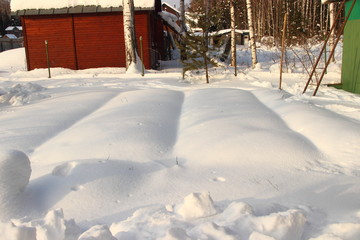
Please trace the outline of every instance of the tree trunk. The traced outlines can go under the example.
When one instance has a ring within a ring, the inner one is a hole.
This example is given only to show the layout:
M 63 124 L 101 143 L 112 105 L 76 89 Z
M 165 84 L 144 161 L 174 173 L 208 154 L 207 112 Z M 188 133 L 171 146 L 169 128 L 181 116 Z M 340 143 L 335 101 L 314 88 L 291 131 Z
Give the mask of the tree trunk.
M 184 0 L 180 0 L 180 15 L 181 31 L 182 33 L 186 32 L 186 24 L 185 11 L 185 7 Z
M 330 3 L 329 7 L 330 15 L 330 27 L 332 27 L 335 22 L 336 13 L 335 9 L 335 5 L 334 3 Z M 335 29 L 330 33 L 331 35 L 329 41 L 330 47 L 331 52 L 335 46 Z M 331 59 L 331 62 L 335 62 L 335 59 L 334 54 Z
M 187 31 L 186 26 L 185 9 L 185 7 L 184 0 L 180 0 L 180 16 L 181 32 L 182 36 L 185 36 Z M 186 60 L 186 55 L 185 50 L 186 48 L 185 43 L 184 41 L 180 41 L 180 46 L 181 44 L 180 50 L 180 54 L 181 60 Z M 183 74 L 183 78 L 185 77 Z
M 254 33 L 253 21 L 252 16 L 252 5 L 251 0 L 246 0 L 247 5 L 248 21 L 249 30 L 250 36 L 250 44 L 252 55 L 252 68 L 255 68 L 255 66 L 257 63 L 256 45 Z
M 123 11 L 124 33 L 125 46 L 126 60 L 126 68 L 128 69 L 131 64 L 137 62 L 137 46 L 135 33 L 134 14 L 134 4 L 133 0 L 123 0 Z
M 230 8 L 231 26 L 231 64 L 235 69 L 235 76 L 237 76 L 237 71 L 236 67 L 237 63 L 236 58 L 236 40 L 235 27 L 236 29 L 235 20 L 235 9 L 233 0 L 230 0 Z
M 209 38 L 209 30 L 207 29 L 203 32 L 205 48 L 206 49 L 204 52 L 204 61 L 206 77 L 206 83 L 209 83 L 208 63 L 207 54 L 208 54 Z M 209 22 L 209 18 L 210 4 L 210 0 L 204 0 L 205 8 L 205 18 L 207 22 Z

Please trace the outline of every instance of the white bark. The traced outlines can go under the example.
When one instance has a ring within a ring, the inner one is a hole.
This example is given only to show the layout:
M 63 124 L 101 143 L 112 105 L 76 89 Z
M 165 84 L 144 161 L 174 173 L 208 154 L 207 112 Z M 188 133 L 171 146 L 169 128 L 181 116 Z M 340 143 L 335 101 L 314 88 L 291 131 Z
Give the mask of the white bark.
M 235 67 L 235 76 L 237 75 L 236 68 L 236 63 L 237 65 L 236 58 L 236 40 L 235 27 L 236 29 L 235 22 L 235 9 L 233 0 L 230 0 L 230 8 L 231 26 L 231 61 L 231 65 Z
M 335 22 L 336 13 L 335 10 L 335 5 L 334 3 L 330 3 L 329 7 L 330 15 L 330 28 L 332 27 Z M 330 51 L 332 51 L 335 46 L 335 29 L 330 33 L 331 35 L 329 41 L 330 47 Z M 335 59 L 334 54 L 331 59 L 331 62 L 335 62 Z
M 205 70 L 206 74 L 206 83 L 209 83 L 208 63 L 207 55 L 208 51 L 209 41 L 209 34 L 208 29 L 204 29 L 203 36 L 204 36 L 205 44 L 205 48 L 206 50 L 203 57 L 204 57 Z M 205 8 L 205 17 L 206 21 L 209 21 L 210 2 L 210 1 L 211 0 L 204 0 Z
M 137 53 L 136 51 L 137 47 L 135 33 L 134 12 L 134 4 L 133 0 L 123 0 L 123 11 L 124 33 L 125 46 L 126 60 L 126 66 L 127 70 L 128 68 L 131 64 L 132 63 L 136 63 L 137 61 Z
M 250 38 L 250 44 L 252 55 L 252 66 L 254 69 L 257 63 L 256 45 L 254 33 L 253 21 L 252 16 L 252 5 L 251 0 L 246 0 L 247 5 L 248 21 L 249 30 Z

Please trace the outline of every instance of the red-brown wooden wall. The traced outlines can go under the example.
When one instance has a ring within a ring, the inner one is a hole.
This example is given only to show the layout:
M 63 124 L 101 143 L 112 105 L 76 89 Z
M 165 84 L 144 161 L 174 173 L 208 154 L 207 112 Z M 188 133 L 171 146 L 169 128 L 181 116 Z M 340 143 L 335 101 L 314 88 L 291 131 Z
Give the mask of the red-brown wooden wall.
M 29 70 L 36 68 L 43 68 L 47 66 L 46 59 L 45 44 L 45 40 L 48 40 L 50 46 L 62 46 L 57 48 L 51 47 L 50 49 L 51 65 L 55 67 L 58 66 L 74 69 L 76 65 L 75 61 L 74 42 L 72 28 L 72 18 L 68 16 L 58 16 L 56 17 L 50 16 L 46 19 L 38 18 L 25 18 L 23 22 L 24 29 L 26 34 L 24 34 L 25 39 L 24 39 Z M 44 28 L 46 25 L 46 31 Z
M 51 67 L 61 67 L 73 69 L 81 69 L 101 67 L 125 67 L 125 53 L 123 21 L 123 17 L 121 12 L 117 13 L 103 13 L 83 14 L 23 16 L 22 21 L 24 32 L 24 39 L 28 64 L 28 70 L 47 67 L 46 59 L 45 46 L 44 42 L 48 39 L 49 47 L 49 52 Z M 152 19 L 153 15 L 150 11 L 137 11 L 135 14 L 135 28 L 137 38 L 143 36 L 143 44 L 144 64 L 147 69 L 152 68 L 161 55 L 155 54 L 162 50 L 162 33 L 158 29 L 163 26 L 160 21 Z M 157 49 L 152 49 L 152 46 L 157 46 Z

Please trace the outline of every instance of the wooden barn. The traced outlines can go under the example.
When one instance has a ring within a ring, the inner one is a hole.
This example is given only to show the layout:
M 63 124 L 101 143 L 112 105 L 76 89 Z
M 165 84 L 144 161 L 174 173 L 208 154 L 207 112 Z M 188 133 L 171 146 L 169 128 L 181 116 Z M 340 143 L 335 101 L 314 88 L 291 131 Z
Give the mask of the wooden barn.
M 342 72 L 341 76 L 342 88 L 347 91 L 356 93 L 360 93 L 360 0 L 348 0 L 346 3 L 345 16 L 347 16 L 353 1 L 356 1 L 344 30 L 343 47 Z M 343 2 L 343 0 L 322 0 L 323 3 L 339 2 Z
M 23 0 L 11 0 L 12 13 L 21 17 L 28 70 L 47 67 L 45 40 L 47 40 L 49 56 L 51 67 L 62 67 L 76 70 L 81 69 L 105 67 L 126 67 L 122 4 L 122 0 L 107 0 L 99 1 L 85 0 L 73 1 L 69 0 L 55 1 Z M 137 40 L 140 47 L 139 37 L 142 36 L 143 41 L 143 63 L 147 69 L 156 68 L 163 55 L 163 26 L 162 21 L 158 14 L 161 10 L 161 0 L 134 0 L 135 10 L 135 25 Z M 74 2 L 83 4 L 74 6 Z M 101 2 L 102 5 L 92 5 Z

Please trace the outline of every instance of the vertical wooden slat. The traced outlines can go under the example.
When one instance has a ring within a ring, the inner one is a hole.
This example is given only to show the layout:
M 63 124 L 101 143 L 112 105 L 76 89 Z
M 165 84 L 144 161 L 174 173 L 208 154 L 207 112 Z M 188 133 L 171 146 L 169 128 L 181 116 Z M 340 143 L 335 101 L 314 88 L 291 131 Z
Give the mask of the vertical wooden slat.
M 31 58 L 29 56 L 27 40 L 26 27 L 26 18 L 23 16 L 21 16 L 21 19 L 23 31 L 23 36 L 25 51 L 26 58 L 27 70 L 30 70 L 30 64 Z
M 78 57 L 76 45 L 76 38 L 75 29 L 74 16 L 73 14 L 71 15 L 72 19 L 72 26 L 73 42 L 73 46 L 75 61 L 75 67 L 77 71 L 79 69 L 78 62 Z

